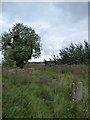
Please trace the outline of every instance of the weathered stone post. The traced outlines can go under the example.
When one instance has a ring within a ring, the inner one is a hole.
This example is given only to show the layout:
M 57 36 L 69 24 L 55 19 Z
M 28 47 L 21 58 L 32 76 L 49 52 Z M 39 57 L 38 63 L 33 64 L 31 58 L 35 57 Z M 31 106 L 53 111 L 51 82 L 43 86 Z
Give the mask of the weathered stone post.
M 77 101 L 82 100 L 83 96 L 83 87 L 82 82 L 78 82 L 76 89 L 76 100 L 79 100 Z
M 72 100 L 75 101 L 75 100 L 78 101 L 82 99 L 83 97 L 83 86 L 82 82 L 78 82 L 77 84 L 73 83 L 72 86 Z

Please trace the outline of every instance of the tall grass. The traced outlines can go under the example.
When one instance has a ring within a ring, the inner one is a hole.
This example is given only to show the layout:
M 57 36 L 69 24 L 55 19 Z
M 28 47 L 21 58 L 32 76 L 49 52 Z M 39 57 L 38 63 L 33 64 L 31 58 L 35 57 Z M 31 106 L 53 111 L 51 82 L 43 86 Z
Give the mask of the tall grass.
M 86 65 L 68 65 L 50 66 L 52 67 L 41 65 L 34 65 L 31 67 L 26 66 L 23 70 L 18 68 L 14 69 L 3 67 L 2 71 L 3 75 L 2 79 L 3 93 L 2 95 L 3 99 L 2 105 L 3 109 L 3 117 L 6 118 L 54 118 L 86 118 L 88 115 L 87 106 L 88 108 L 88 70 Z M 71 87 L 73 82 L 78 82 L 80 81 L 84 82 L 83 83 L 83 90 L 84 88 L 83 98 L 81 101 L 73 103 L 70 99 L 69 91 L 70 93 L 71 91 Z

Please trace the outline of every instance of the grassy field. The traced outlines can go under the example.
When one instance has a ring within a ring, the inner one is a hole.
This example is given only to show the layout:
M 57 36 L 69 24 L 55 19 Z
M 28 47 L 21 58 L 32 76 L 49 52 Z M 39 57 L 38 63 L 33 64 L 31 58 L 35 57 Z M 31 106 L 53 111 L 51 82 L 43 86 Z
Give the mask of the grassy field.
M 56 65 L 49 67 L 51 66 L 45 66 L 41 64 L 37 64 L 37 65 L 32 64 L 32 65 L 25 66 L 24 69 L 13 69 L 5 67 L 2 68 L 2 94 L 2 98 L 3 118 L 86 118 L 88 115 L 88 67 L 85 65 Z M 81 101 L 77 101 L 73 103 L 70 96 L 71 88 L 73 82 L 77 83 L 79 81 L 83 83 L 83 98 Z

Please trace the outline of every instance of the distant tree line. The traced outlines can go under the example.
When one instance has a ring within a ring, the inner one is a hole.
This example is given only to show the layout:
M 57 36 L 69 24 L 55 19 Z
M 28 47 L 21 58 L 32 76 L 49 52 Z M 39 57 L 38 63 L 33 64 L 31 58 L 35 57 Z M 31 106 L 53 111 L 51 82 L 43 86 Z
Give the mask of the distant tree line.
M 59 51 L 59 55 L 57 56 L 58 55 L 53 55 L 52 57 L 52 61 L 50 58 L 50 61 L 46 61 L 46 59 L 44 62 L 47 66 L 49 63 L 49 65 L 54 63 L 55 64 L 88 64 L 90 59 L 90 46 L 89 42 L 85 41 L 84 40 L 84 45 L 81 44 L 81 43 L 73 45 L 75 44 L 71 43 L 70 46 L 63 49 Z
M 35 30 L 30 27 L 28 27 L 22 23 L 17 23 L 7 32 L 3 33 L 1 37 L 0 38 L 0 52 L 2 49 L 3 57 L 4 55 L 3 62 L 4 63 L 12 67 L 18 67 L 22 68 L 25 64 L 27 64 L 29 60 L 33 57 L 36 58 L 40 57 L 41 53 L 41 43 L 40 37 L 35 31 Z M 73 45 L 75 44 L 71 43 L 69 47 L 63 48 L 63 49 L 59 51 L 59 55 L 52 54 L 52 58 L 49 59 L 49 61 L 44 60 L 45 65 L 64 64 L 80 64 L 84 63 L 85 64 L 89 63 L 90 57 L 90 44 L 86 41 L 84 41 L 84 45 L 81 44 L 81 43 Z M 2 38 L 2 42 L 1 40 Z

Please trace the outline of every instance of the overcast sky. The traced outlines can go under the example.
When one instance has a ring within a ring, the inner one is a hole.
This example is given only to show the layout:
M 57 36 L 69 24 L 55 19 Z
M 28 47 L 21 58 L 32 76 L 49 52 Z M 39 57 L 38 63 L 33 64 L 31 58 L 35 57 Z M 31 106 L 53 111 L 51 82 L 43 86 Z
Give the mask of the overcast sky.
M 2 24 L 2 29 L 0 29 L 0 33 L 1 35 L 4 31 L 8 31 L 8 29 L 12 27 L 14 23 L 20 22 L 26 25 L 30 26 L 35 29 L 36 33 L 41 37 L 41 42 L 43 50 L 40 58 L 38 59 L 32 59 L 32 61 L 43 61 L 43 59 L 47 59 L 47 61 L 50 56 L 51 58 L 51 54 L 55 53 L 56 54 L 57 54 L 61 48 L 68 46 L 72 42 L 76 44 L 80 42 L 81 43 L 83 43 L 84 40 L 88 40 L 88 3 L 82 2 L 77 2 L 73 3 L 69 2 L 53 2 L 55 3 L 49 2 L 38 2 L 33 3 L 27 2 L 29 3 L 18 2 L 14 3 L 8 2 L 9 3 L 4 2 L 6 3 L 2 3 L 2 10 L 0 14 L 0 27 Z M 1 59 L 1 54 L 0 57 Z

